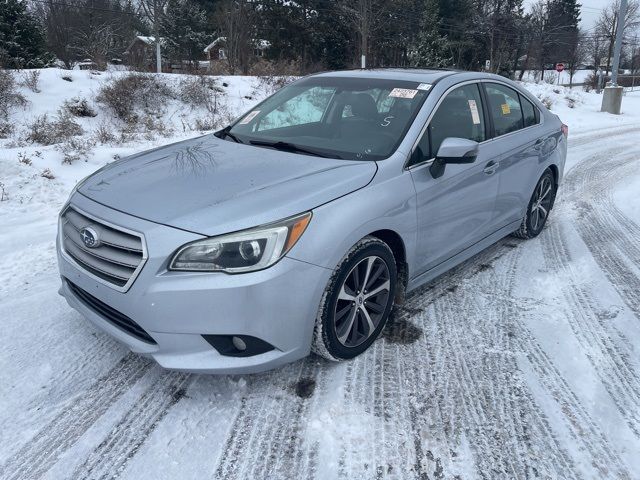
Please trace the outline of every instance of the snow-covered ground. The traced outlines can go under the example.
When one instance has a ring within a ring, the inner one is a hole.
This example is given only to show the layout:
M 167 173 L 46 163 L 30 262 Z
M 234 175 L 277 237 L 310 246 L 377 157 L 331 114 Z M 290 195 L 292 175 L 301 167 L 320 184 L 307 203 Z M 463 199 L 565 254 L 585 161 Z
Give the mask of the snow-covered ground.
M 565 70 L 559 73 L 555 70 L 545 70 L 544 76 L 547 81 L 553 80 L 553 83 L 558 83 L 562 85 L 569 85 L 571 79 L 569 70 Z M 582 84 L 586 82 L 589 77 L 594 73 L 594 71 L 585 69 L 586 70 L 575 70 L 573 77 L 573 85 Z M 528 82 L 532 82 L 540 80 L 540 71 L 536 70 L 526 70 L 522 80 Z
M 56 215 L 75 182 L 117 155 L 121 155 L 198 133 L 178 130 L 181 107 L 175 104 L 162 117 L 168 122 L 175 120 L 176 132 L 171 138 L 139 139 L 124 145 L 96 146 L 87 161 L 66 165 L 54 146 L 45 147 L 0 139 L 0 180 L 6 193 L 0 203 L 0 393 L 0 478 L 255 479 L 506 478 L 640 479 L 640 213 L 640 92 L 626 95 L 621 116 L 599 113 L 599 95 L 550 86 L 527 84 L 571 127 L 566 178 L 547 228 L 536 240 L 524 242 L 509 237 L 412 295 L 395 314 L 393 322 L 370 351 L 350 363 L 330 364 L 313 356 L 270 373 L 250 376 L 198 376 L 166 371 L 133 354 L 81 318 L 59 297 L 54 245 Z M 44 71 L 39 94 L 22 88 L 30 103 L 26 111 L 16 110 L 12 118 L 18 129 L 32 115 L 55 111 L 65 98 L 90 94 L 102 80 L 82 71 L 72 83 L 60 79 L 60 71 Z M 238 114 L 257 101 L 254 78 L 226 78 L 229 107 Z M 104 113 L 98 104 L 99 117 L 81 120 L 86 131 Z M 47 167 L 55 179 L 40 176 Z

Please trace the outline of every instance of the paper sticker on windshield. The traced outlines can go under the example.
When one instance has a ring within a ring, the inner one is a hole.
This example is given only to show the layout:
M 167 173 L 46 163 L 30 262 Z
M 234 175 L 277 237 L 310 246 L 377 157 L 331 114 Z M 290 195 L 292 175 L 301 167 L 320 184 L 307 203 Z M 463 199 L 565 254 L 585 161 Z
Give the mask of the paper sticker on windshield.
M 432 88 L 432 84 L 422 83 L 417 86 L 418 91 L 419 90 L 428 91 Z
M 260 112 L 259 110 L 255 110 L 246 115 L 239 123 L 241 125 L 247 124 L 257 116 Z
M 480 119 L 478 110 L 477 105 L 475 100 L 468 100 L 469 107 L 471 112 L 473 124 L 477 125 L 480 124 Z
M 501 103 L 502 114 L 504 115 L 506 115 L 510 114 L 510 106 L 506 103 L 502 104 Z
M 411 89 L 395 88 L 389 93 L 389 97 L 412 99 L 414 98 L 418 91 L 419 90 Z

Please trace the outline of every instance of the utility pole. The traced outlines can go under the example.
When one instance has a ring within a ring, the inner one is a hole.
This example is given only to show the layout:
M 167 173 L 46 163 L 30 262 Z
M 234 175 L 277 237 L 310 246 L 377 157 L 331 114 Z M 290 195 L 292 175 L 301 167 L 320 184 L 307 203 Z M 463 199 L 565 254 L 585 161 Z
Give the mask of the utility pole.
M 160 19 L 159 4 L 158 0 L 153 0 L 154 20 L 154 30 L 155 40 L 156 62 L 156 73 L 162 73 L 161 56 L 160 33 Z
M 624 33 L 626 12 L 627 8 L 627 0 L 621 0 L 619 12 L 617 18 L 617 23 L 611 81 L 604 90 L 601 111 L 620 115 L 623 90 L 623 87 L 619 87 L 617 83 L 623 35 Z

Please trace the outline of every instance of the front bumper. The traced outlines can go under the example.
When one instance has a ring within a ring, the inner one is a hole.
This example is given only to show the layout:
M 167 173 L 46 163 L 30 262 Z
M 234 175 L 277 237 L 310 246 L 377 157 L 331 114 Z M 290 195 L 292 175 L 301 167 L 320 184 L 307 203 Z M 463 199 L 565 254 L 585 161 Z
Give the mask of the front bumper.
M 199 373 L 253 373 L 269 369 L 304 357 L 309 354 L 315 320 L 322 294 L 331 274 L 331 270 L 286 257 L 270 268 L 261 271 L 243 274 L 170 272 L 165 267 L 174 250 L 186 243 L 203 237 L 196 234 L 142 220 L 108 208 L 77 194 L 73 198 L 73 205 L 99 218 L 145 235 L 148 253 L 147 262 L 127 292 L 120 292 L 92 278 L 65 257 L 58 246 L 59 269 L 63 280 L 60 292 L 71 306 L 97 326 L 128 346 L 132 351 L 151 357 L 165 368 Z M 236 357 L 221 355 L 202 335 L 222 335 L 251 336 L 269 343 L 274 349 L 254 356 Z M 68 280 L 100 301 L 133 320 L 151 336 L 156 344 L 144 342 L 115 325 L 80 299 L 70 288 Z

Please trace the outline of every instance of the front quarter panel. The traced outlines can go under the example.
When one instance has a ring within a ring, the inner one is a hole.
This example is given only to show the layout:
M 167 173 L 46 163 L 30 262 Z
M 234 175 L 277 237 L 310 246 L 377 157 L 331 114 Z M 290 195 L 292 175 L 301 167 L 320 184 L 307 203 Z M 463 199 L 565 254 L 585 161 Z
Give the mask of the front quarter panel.
M 380 163 L 378 172 L 371 184 L 364 188 L 314 209 L 312 219 L 302 238 L 289 253 L 289 257 L 327 268 L 334 269 L 351 247 L 364 237 L 378 230 L 391 230 L 400 235 L 404 244 L 408 264 L 411 266 L 415 250 L 416 230 L 415 190 L 409 171 L 397 172 L 397 163 L 388 159 Z

